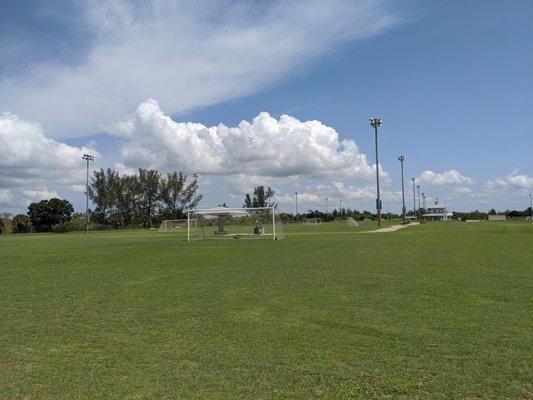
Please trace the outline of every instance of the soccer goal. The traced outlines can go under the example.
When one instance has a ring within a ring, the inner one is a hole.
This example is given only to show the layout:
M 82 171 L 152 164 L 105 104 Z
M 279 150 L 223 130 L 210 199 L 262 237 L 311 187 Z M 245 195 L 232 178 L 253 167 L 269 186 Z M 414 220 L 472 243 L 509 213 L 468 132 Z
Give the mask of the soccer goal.
M 348 217 L 346 220 L 347 225 L 350 227 L 357 227 L 359 226 L 359 222 L 352 217 Z
M 215 208 L 194 210 L 188 213 L 188 221 L 197 220 L 197 226 L 195 229 L 192 223 L 189 223 L 187 233 L 187 240 L 190 241 L 198 239 L 265 239 L 276 240 L 284 238 L 281 220 L 277 207 L 237 208 L 217 207 Z
M 183 229 L 187 229 L 188 227 L 188 219 L 178 219 L 176 220 L 166 220 L 162 221 L 159 228 L 159 232 L 171 232 L 177 230 Z M 197 220 L 193 218 L 190 222 L 192 228 L 195 229 L 197 228 Z
M 307 225 L 316 225 L 322 223 L 322 222 L 321 218 L 303 218 L 303 223 Z

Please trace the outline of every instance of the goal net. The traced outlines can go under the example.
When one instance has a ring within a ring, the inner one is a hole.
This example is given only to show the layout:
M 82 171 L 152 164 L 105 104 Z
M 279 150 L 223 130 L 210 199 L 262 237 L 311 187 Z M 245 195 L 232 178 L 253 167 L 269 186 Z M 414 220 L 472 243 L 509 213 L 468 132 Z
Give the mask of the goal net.
M 320 224 L 322 222 L 321 218 L 303 218 L 303 220 L 304 224 L 309 225 L 313 225 Z
M 215 207 L 217 208 L 195 210 L 188 213 L 188 221 L 197 220 L 197 228 L 190 224 L 187 231 L 187 241 L 199 239 L 267 239 L 274 240 L 283 239 L 284 235 L 280 216 L 276 207 L 240 208 Z
M 352 217 L 348 217 L 346 221 L 347 225 L 350 227 L 355 227 L 359 226 L 359 222 L 357 221 Z
M 178 219 L 176 220 L 166 220 L 162 221 L 159 227 L 159 232 L 170 232 L 176 230 L 182 229 L 187 229 L 188 225 L 188 219 Z M 197 220 L 193 218 L 190 222 L 194 230 L 197 226 Z

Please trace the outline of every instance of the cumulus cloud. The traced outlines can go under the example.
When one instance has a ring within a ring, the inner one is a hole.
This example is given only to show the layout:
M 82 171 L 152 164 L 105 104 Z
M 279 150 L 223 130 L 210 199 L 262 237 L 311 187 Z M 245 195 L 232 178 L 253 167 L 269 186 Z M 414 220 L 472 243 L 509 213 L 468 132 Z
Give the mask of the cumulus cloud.
M 521 174 L 518 169 L 514 169 L 508 176 L 504 178 L 496 178 L 492 180 L 487 181 L 484 185 L 486 189 L 491 190 L 497 190 L 499 189 L 507 191 L 527 191 L 533 189 L 533 177 L 530 177 L 526 174 Z
M 421 184 L 426 184 L 439 186 L 448 185 L 470 185 L 474 182 L 471 178 L 461 175 L 456 169 L 452 169 L 441 173 L 437 173 L 429 170 L 424 171 L 417 179 Z
M 77 65 L 53 62 L 31 65 L 26 73 L 4 78 L 0 83 L 0 110 L 7 110 L 41 122 L 47 131 L 57 137 L 81 136 L 99 130 L 101 126 L 131 112 L 135 106 L 149 96 L 157 98 L 168 112 L 175 113 L 248 95 L 279 81 L 342 44 L 377 34 L 396 24 L 398 19 L 388 8 L 385 1 L 351 1 L 347 0 L 313 1 L 274 1 L 270 2 L 224 1 L 177 2 L 169 0 L 139 2 L 94 0 L 78 3 L 82 16 L 73 20 L 78 31 L 80 25 L 89 30 L 92 40 L 85 55 L 79 55 Z
M 83 162 L 82 155 L 89 150 L 98 157 L 99 155 L 94 149 L 80 148 L 61 143 L 46 136 L 38 123 L 26 120 L 10 113 L 1 113 L 0 118 L 0 189 L 2 193 L 0 200 L 7 205 L 15 206 L 24 204 L 29 200 L 38 200 L 58 196 L 56 191 L 47 189 L 47 184 L 59 186 L 74 185 L 84 181 Z
M 365 154 L 361 153 L 357 145 L 353 140 L 341 139 L 336 131 L 318 121 L 302 121 L 284 114 L 278 120 L 265 113 L 261 113 L 250 122 L 242 121 L 236 128 L 223 125 L 208 127 L 198 123 L 186 123 L 176 122 L 162 112 L 157 102 L 152 99 L 138 106 L 136 118 L 117 125 L 113 132 L 125 138 L 121 153 L 123 158 L 121 168 L 151 167 L 161 169 L 178 169 L 191 173 L 198 173 L 202 175 L 243 175 L 249 177 L 275 177 L 280 178 L 300 176 L 317 178 L 331 176 L 360 180 L 368 180 L 373 179 L 374 166 L 370 165 Z

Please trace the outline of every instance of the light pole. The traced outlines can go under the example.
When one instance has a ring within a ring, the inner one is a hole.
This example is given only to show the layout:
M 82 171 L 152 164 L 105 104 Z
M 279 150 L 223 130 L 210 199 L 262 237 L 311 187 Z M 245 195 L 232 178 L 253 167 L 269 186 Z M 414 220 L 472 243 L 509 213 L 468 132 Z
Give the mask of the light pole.
M 377 195 L 376 204 L 377 214 L 378 226 L 381 226 L 381 207 L 382 209 L 380 197 L 379 172 L 379 167 L 378 144 L 378 127 L 381 127 L 382 122 L 380 118 L 374 117 L 370 119 L 370 124 L 373 128 L 374 126 L 375 140 L 376 166 L 376 181 Z
M 418 202 L 418 215 L 419 213 L 420 214 L 420 189 L 420 185 L 417 185 Z M 419 219 L 420 217 L 421 216 L 419 215 Z
M 340 199 L 339 202 L 339 215 L 342 220 L 342 199 Z
M 88 235 L 89 231 L 90 218 L 89 215 L 89 193 L 88 195 L 89 187 L 89 163 L 94 160 L 94 156 L 93 156 L 89 154 L 84 154 L 82 158 L 82 159 L 86 160 L 86 232 Z
M 404 179 L 404 166 L 405 156 L 400 154 L 397 158 L 401 165 L 401 172 L 402 192 L 402 210 L 403 222 L 406 222 L 406 211 L 405 200 Z
M 533 223 L 533 199 L 531 191 L 529 195 L 530 201 L 530 218 Z
M 413 190 L 413 218 L 417 218 L 416 213 L 416 202 L 415 185 L 415 178 L 411 178 Z
M 390 222 L 390 215 L 391 217 L 390 212 L 390 202 L 385 203 L 387 204 L 387 211 L 388 219 Z
M 425 211 L 426 209 L 426 197 L 425 193 L 422 193 L 423 203 L 423 207 Z
M 296 220 L 298 220 L 299 213 L 298 210 L 298 192 L 295 192 L 295 200 L 296 216 Z
M 328 199 L 326 196 L 325 201 L 325 217 L 327 223 L 328 217 Z

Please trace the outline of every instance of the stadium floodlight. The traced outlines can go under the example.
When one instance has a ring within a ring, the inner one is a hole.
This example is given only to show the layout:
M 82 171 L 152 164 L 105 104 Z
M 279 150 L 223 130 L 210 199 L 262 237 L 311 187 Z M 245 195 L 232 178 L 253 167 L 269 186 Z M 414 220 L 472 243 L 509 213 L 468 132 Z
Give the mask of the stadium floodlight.
M 93 161 L 94 161 L 94 156 L 93 156 L 89 154 L 84 154 L 82 158 L 84 160 L 86 160 L 86 232 L 88 235 L 89 231 L 90 218 L 89 213 L 89 163 Z
M 418 202 L 418 211 L 417 209 L 418 213 L 416 214 L 421 214 L 420 213 L 420 185 L 417 185 Z M 419 215 L 419 219 L 421 216 Z
M 284 239 L 281 219 L 277 207 L 236 208 L 220 207 L 192 210 L 188 212 L 187 225 L 187 239 L 189 242 L 196 239 L 220 239 L 263 238 L 274 240 Z
M 299 213 L 298 208 L 298 192 L 295 192 L 295 200 L 296 216 L 296 220 L 298 220 Z
M 382 209 L 380 197 L 379 172 L 379 168 L 378 145 L 378 127 L 380 127 L 382 123 L 382 119 L 375 117 L 370 118 L 370 126 L 374 127 L 375 139 L 375 143 L 376 165 L 376 185 L 377 193 L 376 204 L 377 214 L 378 226 L 381 226 L 381 207 Z
M 533 199 L 531 191 L 529 195 L 530 203 L 530 218 L 533 223 Z
M 326 196 L 325 201 L 325 218 L 327 222 L 328 219 L 328 199 Z
M 404 179 L 404 166 L 405 156 L 400 154 L 397 158 L 401 165 L 401 171 L 402 191 L 402 211 L 403 221 L 406 222 L 406 211 L 405 200 Z
M 417 218 L 416 213 L 416 202 L 415 185 L 415 177 L 411 178 L 413 190 L 413 218 Z

